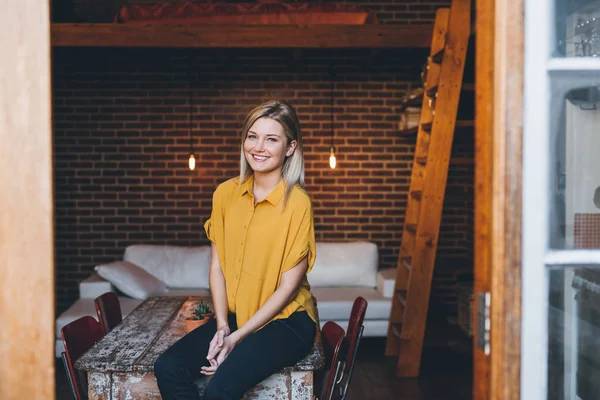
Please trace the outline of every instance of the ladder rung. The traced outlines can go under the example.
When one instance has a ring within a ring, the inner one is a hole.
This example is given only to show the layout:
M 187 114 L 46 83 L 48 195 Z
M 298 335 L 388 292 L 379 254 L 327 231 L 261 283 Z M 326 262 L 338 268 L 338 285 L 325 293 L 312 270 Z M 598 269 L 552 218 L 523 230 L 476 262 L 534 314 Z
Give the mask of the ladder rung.
M 416 134 L 418 131 L 418 127 L 411 127 L 413 128 L 403 129 L 399 129 L 399 134 L 403 136 L 410 136 Z
M 432 87 L 428 89 L 427 89 L 426 93 L 428 97 L 433 98 L 434 98 L 437 96 L 438 86 L 436 85 Z
M 401 335 L 402 323 L 393 323 L 391 327 L 393 333 L 396 337 L 401 338 Z
M 427 164 L 427 157 L 425 156 L 421 156 L 423 157 L 416 157 L 416 159 L 415 159 L 417 164 L 424 166 Z
M 409 270 L 410 272 L 411 266 L 412 257 L 402 257 L 402 263 L 404 267 L 405 267 L 408 272 Z
M 431 56 L 431 60 L 433 63 L 440 64 L 442 61 L 444 53 L 445 48 L 443 48 Z
M 438 85 L 436 85 L 426 90 L 426 95 L 430 98 L 436 98 L 437 96 L 438 89 Z M 474 90 L 474 85 L 472 84 L 461 84 L 461 92 L 466 91 L 470 91 Z
M 418 201 L 420 201 L 422 197 L 422 191 L 418 190 L 415 190 L 410 192 L 410 196 L 414 199 Z
M 400 254 L 403 254 L 403 257 L 410 257 L 410 251 L 405 247 L 401 245 Z
M 474 127 L 474 120 L 456 120 L 455 124 L 455 128 L 461 128 Z M 422 130 L 429 133 L 431 132 L 433 123 L 432 121 L 428 122 L 422 123 L 420 125 Z
M 412 233 L 416 233 L 417 229 L 417 224 L 406 224 L 406 229 L 407 231 Z
M 406 291 L 404 290 L 398 290 L 396 293 L 396 299 L 401 303 L 403 307 L 406 307 Z
M 423 89 L 419 88 L 410 92 L 408 95 L 404 96 L 401 100 L 401 112 L 404 112 L 407 107 L 421 107 L 422 103 L 423 95 Z

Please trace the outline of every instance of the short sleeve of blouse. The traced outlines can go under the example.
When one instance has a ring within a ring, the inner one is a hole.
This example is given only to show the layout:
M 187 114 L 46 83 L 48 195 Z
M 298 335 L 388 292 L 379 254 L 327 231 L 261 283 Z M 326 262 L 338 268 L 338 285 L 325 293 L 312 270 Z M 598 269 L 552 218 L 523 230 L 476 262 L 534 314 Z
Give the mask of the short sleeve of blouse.
M 304 257 L 308 256 L 308 265 L 307 274 L 311 270 L 314 264 L 316 256 L 316 249 L 314 227 L 313 206 L 309 203 L 302 214 L 302 217 L 291 221 L 290 232 L 294 232 L 293 237 L 292 244 L 284 258 L 282 272 L 289 270 L 297 265 Z
M 216 243 L 222 238 L 224 230 L 224 217 L 223 190 L 222 186 L 218 186 L 213 195 L 211 217 L 205 222 L 204 227 L 207 237 L 211 242 Z

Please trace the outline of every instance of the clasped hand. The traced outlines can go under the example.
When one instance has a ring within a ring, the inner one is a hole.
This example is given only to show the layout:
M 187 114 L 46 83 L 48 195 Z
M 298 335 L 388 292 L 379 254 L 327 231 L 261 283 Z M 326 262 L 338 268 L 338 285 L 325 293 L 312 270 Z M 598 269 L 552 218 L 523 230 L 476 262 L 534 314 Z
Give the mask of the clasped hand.
M 231 334 L 230 328 L 228 326 L 224 326 L 218 329 L 210 343 L 207 358 L 210 364 L 209 366 L 201 368 L 201 373 L 205 375 L 213 375 L 217 369 L 231 352 L 237 344 L 237 340 L 235 334 Z

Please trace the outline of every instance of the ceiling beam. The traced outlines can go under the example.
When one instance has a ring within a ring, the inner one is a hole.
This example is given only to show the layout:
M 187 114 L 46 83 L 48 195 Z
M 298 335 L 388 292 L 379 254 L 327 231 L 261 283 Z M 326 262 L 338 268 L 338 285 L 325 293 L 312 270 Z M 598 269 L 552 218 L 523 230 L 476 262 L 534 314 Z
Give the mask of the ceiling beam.
M 433 26 L 428 24 L 408 25 L 262 25 L 142 24 L 138 23 L 124 24 L 109 23 L 79 24 L 53 23 L 51 30 L 52 45 L 56 47 L 131 47 L 206 48 L 381 48 L 424 48 L 430 45 Z

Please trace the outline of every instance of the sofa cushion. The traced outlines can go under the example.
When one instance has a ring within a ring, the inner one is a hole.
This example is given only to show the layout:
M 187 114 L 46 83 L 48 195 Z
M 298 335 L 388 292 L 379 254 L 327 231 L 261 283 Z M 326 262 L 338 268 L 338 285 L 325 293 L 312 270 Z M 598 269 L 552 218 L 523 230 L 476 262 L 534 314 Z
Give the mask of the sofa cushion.
M 339 320 L 348 320 L 355 298 L 361 296 L 367 300 L 368 304 L 364 320 L 389 319 L 391 308 L 391 299 L 383 297 L 375 288 L 315 288 L 310 290 L 317 300 L 317 304 L 320 321 Z
M 211 254 L 211 250 L 210 246 L 187 247 L 179 246 L 156 245 L 133 245 L 126 248 L 124 256 L 124 260 L 138 265 L 165 283 L 168 288 L 192 288 L 209 289 L 209 270 Z
M 316 243 L 316 257 L 315 264 L 312 270 L 308 275 L 308 280 L 312 288 L 325 287 L 376 287 L 377 281 L 378 259 L 378 254 L 377 247 L 374 243 L 357 241 L 359 242 L 325 243 Z
M 93 299 L 107 292 L 115 291 L 111 283 L 101 277 L 96 273 L 92 273 L 92 275 L 79 283 L 80 298 L 91 298 Z
M 113 284 L 115 287 L 128 296 L 137 299 L 145 300 L 150 297 L 162 294 L 166 291 L 166 287 L 164 283 L 145 270 L 131 262 L 125 261 L 116 261 L 112 263 L 96 266 L 95 269 L 101 277 Z
M 385 297 L 392 298 L 395 289 L 396 279 L 396 268 L 385 268 L 378 271 L 377 278 L 377 289 L 379 293 Z

